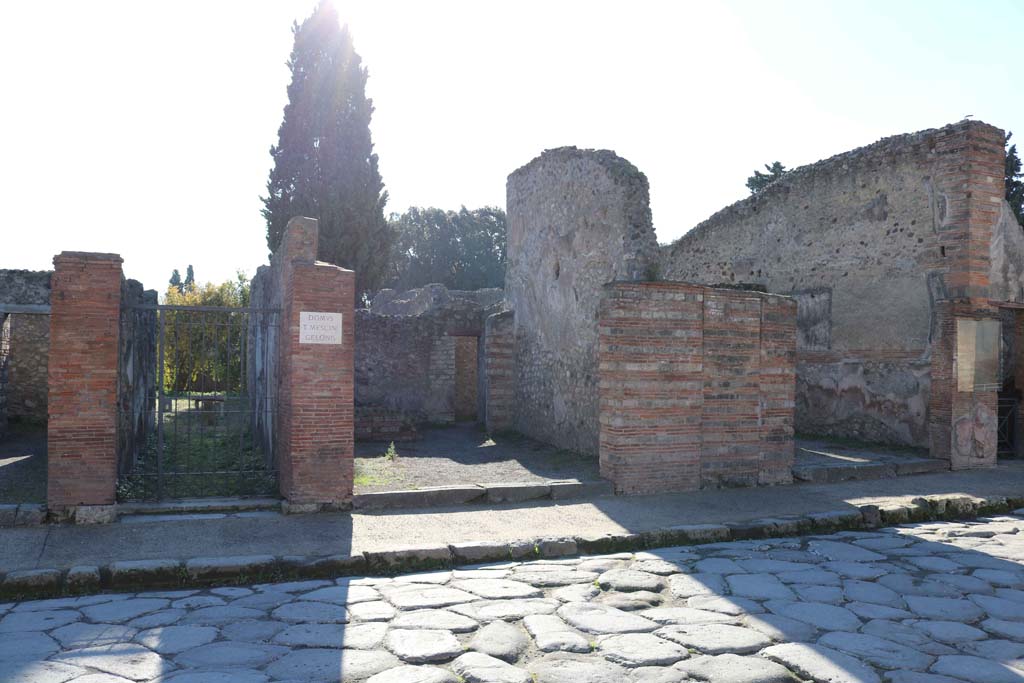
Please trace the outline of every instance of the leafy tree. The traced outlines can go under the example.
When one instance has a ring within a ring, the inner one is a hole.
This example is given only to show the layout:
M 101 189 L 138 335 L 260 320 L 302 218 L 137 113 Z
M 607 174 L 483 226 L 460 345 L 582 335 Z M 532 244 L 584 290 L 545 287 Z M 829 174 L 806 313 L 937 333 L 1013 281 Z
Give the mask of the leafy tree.
M 784 175 L 789 172 L 779 161 L 775 161 L 771 165 L 765 164 L 765 168 L 769 173 L 763 173 L 759 171 L 755 170 L 752 176 L 747 178 L 746 185 L 752 194 L 756 194 L 773 182 Z
M 187 289 L 195 285 L 195 280 L 193 266 L 189 264 L 186 271 L 186 276 L 182 284 L 183 288 Z
M 1024 227 L 1024 174 L 1022 174 L 1022 163 L 1017 151 L 1015 144 L 1011 145 L 1009 143 L 1012 136 L 1012 131 L 1006 135 L 1006 142 L 1007 146 L 1005 166 L 1006 199 L 1019 223 Z
M 272 251 L 278 247 L 288 220 L 300 214 L 320 219 L 319 259 L 355 270 L 357 292 L 364 294 L 377 288 L 386 274 L 392 239 L 383 211 L 387 198 L 368 126 L 374 109 L 364 92 L 368 73 L 354 49 L 349 27 L 339 25 L 338 15 L 328 0 L 323 0 L 303 23 L 293 23 L 294 45 L 287 65 L 292 75 L 277 144 L 270 149 L 274 164 L 269 177 L 262 213 L 266 221 L 268 245 Z
M 452 289 L 474 289 L 503 286 L 505 270 L 506 232 L 506 217 L 502 208 L 486 207 L 470 211 L 463 207 L 457 212 L 433 208 L 412 207 L 402 215 L 392 214 L 389 220 L 396 235 L 396 246 L 392 263 L 393 273 L 390 286 L 400 289 L 409 289 L 432 283 L 441 283 Z
M 183 287 L 181 277 L 178 269 L 174 269 L 170 278 L 169 283 L 170 286 L 176 289 L 180 292 Z

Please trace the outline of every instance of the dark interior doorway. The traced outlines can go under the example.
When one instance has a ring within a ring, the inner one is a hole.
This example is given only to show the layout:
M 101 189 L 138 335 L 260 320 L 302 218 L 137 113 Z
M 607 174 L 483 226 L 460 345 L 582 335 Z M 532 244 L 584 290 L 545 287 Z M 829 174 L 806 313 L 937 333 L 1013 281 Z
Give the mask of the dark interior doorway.
M 455 419 L 460 422 L 471 421 L 476 421 L 478 417 L 477 386 L 478 380 L 478 361 L 477 357 L 478 337 L 472 336 L 455 336 Z

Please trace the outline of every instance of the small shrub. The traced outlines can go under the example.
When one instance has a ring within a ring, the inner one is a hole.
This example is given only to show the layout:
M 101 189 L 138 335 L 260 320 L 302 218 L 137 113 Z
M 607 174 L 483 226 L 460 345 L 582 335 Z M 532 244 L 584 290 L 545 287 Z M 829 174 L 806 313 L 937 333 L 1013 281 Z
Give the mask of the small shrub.
M 397 450 L 393 441 L 392 441 L 387 449 L 384 453 L 384 457 L 387 461 L 392 462 L 397 459 L 398 455 Z

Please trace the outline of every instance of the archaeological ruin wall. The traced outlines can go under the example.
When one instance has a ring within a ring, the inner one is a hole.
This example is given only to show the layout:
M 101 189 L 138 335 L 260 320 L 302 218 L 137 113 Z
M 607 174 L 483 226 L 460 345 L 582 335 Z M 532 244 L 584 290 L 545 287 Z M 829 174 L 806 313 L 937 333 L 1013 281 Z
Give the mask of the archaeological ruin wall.
M 49 316 L 45 313 L 50 303 L 51 271 L 0 270 L 0 435 L 6 431 L 9 419 L 32 423 L 45 423 L 47 416 L 47 365 L 49 353 Z M 35 309 L 39 312 L 14 312 Z
M 502 305 L 501 289 L 470 291 L 449 290 L 442 285 L 435 284 L 406 292 L 383 290 L 375 296 L 368 308 L 356 310 L 355 390 L 357 438 L 364 440 L 403 440 L 415 438 L 416 428 L 424 424 L 451 424 L 460 419 L 473 420 L 482 418 L 485 374 L 479 370 L 484 356 L 482 338 L 487 317 L 499 311 Z
M 943 332 L 941 302 L 959 301 L 982 318 L 999 317 L 989 300 L 1020 301 L 1024 269 L 1024 241 L 1002 198 L 1003 132 L 984 123 L 966 121 L 943 128 L 898 136 L 792 171 L 756 195 L 725 208 L 661 251 L 661 275 L 666 279 L 708 284 L 752 283 L 797 299 L 798 349 L 796 421 L 797 431 L 928 448 L 941 457 L 949 448 L 950 403 L 947 373 L 936 372 L 934 349 Z M 973 406 L 988 404 L 987 399 L 967 401 Z M 961 407 L 975 416 L 975 407 Z M 947 382 L 936 390 L 935 381 Z
M 509 176 L 507 184 L 508 237 L 505 306 L 514 313 L 513 410 L 511 428 L 558 447 L 594 455 L 598 454 L 598 309 L 606 282 L 648 280 L 656 273 L 657 245 L 651 219 L 647 178 L 636 167 L 608 150 L 584 150 L 566 147 L 547 151 Z

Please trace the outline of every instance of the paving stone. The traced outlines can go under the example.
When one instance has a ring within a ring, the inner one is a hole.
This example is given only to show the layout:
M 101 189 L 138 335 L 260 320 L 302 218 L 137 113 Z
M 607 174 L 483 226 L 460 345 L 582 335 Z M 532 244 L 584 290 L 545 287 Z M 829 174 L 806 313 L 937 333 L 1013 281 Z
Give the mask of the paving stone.
M 388 603 L 384 601 L 372 601 L 370 602 L 357 603 L 349 606 L 348 610 L 354 620 L 368 622 L 378 622 L 391 620 L 395 616 L 396 612 L 394 608 Z
M 794 678 L 787 668 L 777 663 L 763 658 L 730 654 L 724 654 L 715 656 L 703 655 L 693 657 L 676 664 L 674 668 L 686 674 L 692 679 L 717 683 L 794 683 Z
M 23 633 L 7 633 L 0 637 L 0 662 L 10 662 L 26 660 L 44 660 L 50 655 L 60 650 L 61 646 L 50 636 L 38 631 L 31 631 Z
M 85 617 L 93 621 L 111 623 L 121 623 L 151 612 L 167 608 L 170 600 L 151 598 L 137 598 L 85 607 L 81 610 Z
M 258 591 L 268 591 L 292 593 L 303 593 L 312 591 L 317 589 L 334 585 L 332 581 L 321 579 L 315 580 L 308 580 L 284 582 L 265 584 L 258 584 L 252 587 Z
M 883 676 L 886 683 L 964 683 L 962 680 L 950 678 L 946 676 L 919 672 L 899 670 L 899 671 L 886 671 Z
M 450 631 L 423 629 L 390 629 L 387 634 L 384 643 L 387 648 L 405 662 L 415 664 L 445 661 L 449 660 L 463 653 L 463 649 L 457 638 Z
M 803 643 L 787 643 L 767 647 L 760 654 L 790 669 L 799 675 L 819 683 L 879 683 L 880 679 L 874 671 L 853 657 L 819 645 Z
M 832 632 L 824 635 L 818 641 L 819 645 L 853 655 L 864 661 L 885 669 L 906 669 L 924 671 L 933 662 L 935 658 L 898 643 L 869 634 L 857 633 Z
M 1019 602 L 998 597 L 972 594 L 969 597 L 972 602 L 984 610 L 990 617 L 1007 620 L 1016 621 L 1024 621 L 1024 609 Z M 969 620 L 965 618 L 963 620 Z
M 282 605 L 270 613 L 272 617 L 281 621 L 293 623 L 348 623 L 350 616 L 348 610 L 343 606 L 325 603 L 302 601 L 294 601 Z
M 995 592 L 997 597 L 1018 602 L 1024 604 L 1024 591 L 1007 588 L 998 588 Z M 972 590 L 968 590 L 968 592 L 979 592 L 984 594 L 984 592 Z M 967 578 L 975 578 L 973 577 L 964 577 Z
M 263 611 L 250 608 L 238 607 L 231 605 L 223 606 L 202 608 L 188 613 L 179 621 L 185 624 L 218 625 L 224 624 L 239 620 L 259 618 L 265 616 Z
M 254 592 L 250 589 L 241 587 L 218 587 L 210 590 L 210 593 L 231 599 L 243 597 L 250 595 Z
M 452 571 L 448 570 L 420 572 L 394 577 L 393 582 L 396 584 L 419 583 L 427 583 L 437 585 L 443 585 L 448 583 L 452 577 Z
M 627 670 L 616 664 L 590 656 L 576 655 L 568 653 L 552 653 L 530 663 L 528 667 L 535 683 L 580 683 L 584 680 L 588 683 L 621 683 L 629 679 Z
M 257 668 L 290 652 L 289 648 L 276 645 L 235 641 L 224 641 L 202 645 L 185 651 L 175 658 L 175 662 L 181 665 L 194 668 L 229 667 Z
M 675 625 L 663 627 L 654 634 L 689 648 L 695 649 L 706 654 L 722 654 L 726 653 L 741 654 L 753 653 L 772 644 L 771 639 L 761 632 L 744 627 L 724 624 L 703 624 L 699 625 Z
M 697 595 L 721 595 L 727 592 L 724 578 L 720 575 L 710 574 L 680 574 L 669 577 L 669 587 L 673 595 L 678 598 L 687 598 Z
M 30 631 L 45 631 L 81 620 L 81 615 L 78 611 L 66 610 L 50 610 L 35 612 L 10 612 L 0 619 L 0 633 L 18 633 Z
M 630 668 L 645 666 L 668 666 L 688 657 L 690 653 L 684 648 L 677 644 L 650 634 L 631 633 L 618 635 L 600 636 L 597 640 L 597 651 L 609 661 Z
M 733 595 L 759 600 L 791 600 L 796 598 L 793 591 L 772 574 L 737 574 L 726 577 L 726 580 Z
M 831 586 L 793 584 L 791 587 L 799 599 L 808 602 L 815 602 L 833 604 L 837 605 L 844 602 L 844 595 L 841 587 Z
M 413 629 L 441 629 L 451 631 L 455 633 L 466 633 L 476 630 L 479 626 L 478 622 L 464 615 L 447 610 L 437 609 L 430 609 L 399 613 L 390 623 L 392 628 Z
M 997 586 L 1016 588 L 1024 586 L 1024 574 L 1017 571 L 1010 571 L 1002 569 L 990 569 L 982 568 L 975 571 L 972 575 Z
M 397 667 L 402 663 L 391 653 L 378 650 L 369 650 L 308 648 L 293 651 L 268 665 L 265 670 L 273 679 L 283 681 L 339 681 L 339 672 L 341 672 L 341 683 L 360 681 L 383 671 Z
M 752 614 L 764 612 L 764 608 L 758 603 L 752 600 L 740 597 L 731 597 L 707 595 L 693 596 L 686 600 L 686 605 L 691 608 L 712 611 L 732 615 Z
M 976 621 L 984 617 L 984 611 L 975 603 L 965 599 L 942 598 L 907 595 L 906 600 L 909 610 L 922 617 L 939 620 L 953 620 L 965 622 L 971 622 Z M 1014 613 L 1020 613 L 1019 606 L 1015 606 Z M 979 596 L 979 598 L 992 599 L 987 596 Z M 1024 614 L 1019 617 L 1024 620 Z
M 552 597 L 563 602 L 576 602 L 587 601 L 595 597 L 601 593 L 600 589 L 592 584 L 575 584 L 555 589 L 551 594 Z
M 451 586 L 457 589 L 463 590 L 485 599 L 529 598 L 538 597 L 543 597 L 543 591 L 529 584 L 518 581 L 503 579 L 468 579 L 452 581 Z
M 933 655 L 955 654 L 956 650 L 947 645 L 939 643 L 933 640 L 924 632 L 904 624 L 885 620 L 871 620 L 862 627 L 862 632 L 910 647 L 922 652 Z
M 171 608 L 187 609 L 222 605 L 226 604 L 224 599 L 217 596 L 207 595 L 196 595 L 175 600 L 171 604 Z
M 664 598 L 660 594 L 647 591 L 622 592 L 608 591 L 601 594 L 595 601 L 605 605 L 626 611 L 635 611 L 648 609 L 656 607 L 664 602 Z
M 258 593 L 233 600 L 229 605 L 233 607 L 248 608 L 262 610 L 270 610 L 295 600 L 296 598 L 291 594 L 284 592 L 267 591 Z
M 91 624 L 80 622 L 76 622 L 53 630 L 50 635 L 58 640 L 64 649 L 78 649 L 131 641 L 136 634 L 137 630 L 121 625 L 103 624 Z
M 988 636 L 985 632 L 972 626 L 958 622 L 930 620 L 910 620 L 903 623 L 920 630 L 936 641 L 947 643 L 954 645 L 960 643 L 983 639 Z
M 866 580 L 873 580 L 889 573 L 892 568 L 873 563 L 848 562 L 844 561 L 830 561 L 824 563 L 822 567 L 841 576 L 850 578 Z
M 531 569 L 513 572 L 512 578 L 536 587 L 550 587 L 563 586 L 580 583 L 591 583 L 599 576 L 597 572 L 579 571 L 574 569 L 562 568 L 552 571 L 539 570 L 535 567 Z
M 487 622 L 498 619 L 505 620 L 516 620 L 532 614 L 549 614 L 554 613 L 560 604 L 558 600 L 536 598 L 528 599 L 478 601 L 473 603 L 451 606 L 451 611 L 467 616 L 479 622 Z
M 404 665 L 376 674 L 368 679 L 366 683 L 458 683 L 456 676 L 444 669 L 438 667 L 426 665 L 418 666 Z
M 470 649 L 513 663 L 517 660 L 529 644 L 529 640 L 524 632 L 520 628 L 503 621 L 493 621 L 480 629 L 469 642 Z
M 186 671 L 176 673 L 165 679 L 161 679 L 161 683 L 209 683 L 266 683 L 269 679 L 264 673 L 250 669 L 229 669 L 221 671 L 206 670 L 202 671 Z M 76 679 L 75 683 L 79 683 Z
M 424 584 L 407 584 L 403 585 L 383 585 L 378 589 L 392 605 L 401 610 L 410 610 L 443 607 L 469 602 L 479 599 L 474 595 L 465 591 L 449 587 Z
M 659 607 L 639 612 L 641 616 L 661 624 L 703 624 L 726 623 L 735 623 L 738 619 L 731 615 L 723 613 L 686 607 Z
M 51 660 L 78 666 L 83 666 L 137 681 L 153 679 L 172 671 L 175 667 L 159 655 L 140 645 L 133 643 L 120 643 L 110 645 L 65 651 L 54 656 Z
M 923 580 L 904 574 L 892 574 L 878 578 L 878 583 L 905 597 L 910 595 L 925 597 L 959 598 L 963 595 L 960 590 L 948 583 L 928 580 Z
M 780 572 L 776 577 L 782 582 L 788 584 L 799 584 L 841 586 L 841 578 L 837 573 L 817 568 L 804 570 Z
M 726 558 L 707 558 L 696 562 L 693 566 L 695 572 L 699 573 L 718 574 L 734 574 L 743 573 L 747 571 L 733 560 Z
M 625 570 L 630 568 L 630 563 L 629 558 L 601 557 L 595 558 L 584 558 L 577 566 L 577 570 L 596 572 L 600 574 L 612 570 Z
M 977 657 L 961 655 L 946 655 L 938 658 L 931 668 L 931 672 L 965 680 L 989 683 L 1021 683 L 1024 679 L 1024 671 L 1018 670 L 999 662 L 991 661 Z
M 381 623 L 349 624 L 296 624 L 288 627 L 273 637 L 273 643 L 280 645 L 325 648 L 374 649 L 381 645 L 388 628 L 387 624 Z
M 901 608 L 906 605 L 901 596 L 891 589 L 877 583 L 848 579 L 843 582 L 844 594 L 848 600 L 872 603 Z
M 879 619 L 894 620 L 913 619 L 916 615 L 904 609 L 897 608 L 879 604 L 854 601 L 845 603 L 844 607 L 863 619 Z
M 0 681 L 16 683 L 62 683 L 89 674 L 86 669 L 68 664 L 50 661 L 14 661 L 0 660 Z
M 460 656 L 452 662 L 451 669 L 467 683 L 534 683 L 540 679 L 534 679 L 527 671 L 511 665 L 501 660 L 482 653 L 470 652 Z M 575 679 L 574 683 L 579 683 L 579 679 Z
M 810 624 L 783 616 L 775 614 L 758 614 L 744 617 L 741 623 L 746 626 L 762 633 L 774 641 L 779 642 L 810 642 L 816 639 L 818 630 Z
M 852 544 L 827 540 L 812 540 L 807 545 L 809 552 L 825 557 L 830 561 L 853 562 L 867 562 L 884 561 L 886 557 L 870 550 Z
M 321 588 L 305 593 L 301 596 L 303 600 L 330 602 L 342 605 L 381 600 L 380 592 L 369 586 L 345 585 L 347 586 L 333 586 Z
M 675 574 L 688 570 L 688 563 L 682 562 L 673 562 L 668 560 L 658 559 L 647 559 L 634 562 L 630 567 L 631 569 L 648 573 L 664 576 Z
M 166 610 L 162 610 L 138 617 L 126 623 L 126 625 L 137 630 L 143 630 L 156 627 L 172 625 L 180 620 L 187 612 L 183 609 L 170 609 Z
M 72 609 L 79 609 L 86 606 L 114 601 L 121 599 L 129 599 L 133 596 L 129 594 L 122 595 L 108 594 L 106 595 L 93 595 L 76 597 L 35 600 L 10 605 L 9 610 L 15 612 L 44 611 Z
M 981 622 L 979 626 L 990 633 L 1004 638 L 1008 638 L 1024 642 L 1024 622 L 990 618 Z
M 861 627 L 861 621 L 855 614 L 840 606 L 817 603 L 810 603 L 779 601 L 767 601 L 764 606 L 770 611 L 777 614 L 810 624 L 823 630 L 856 631 Z
M 122 677 L 104 673 L 94 673 L 73 679 L 73 683 L 132 683 L 130 680 Z M 262 680 L 267 680 L 264 676 Z
M 225 639 L 252 642 L 270 642 L 276 634 L 285 628 L 285 624 L 274 621 L 243 620 L 224 625 L 220 630 Z
M 134 638 L 137 642 L 162 655 L 177 654 L 207 644 L 216 639 L 218 632 L 216 628 L 207 626 L 171 626 L 169 627 L 159 627 L 141 632 Z
M 563 651 L 581 653 L 588 653 L 591 649 L 589 641 L 581 635 L 572 630 L 558 617 L 554 615 L 529 615 L 523 619 L 523 624 L 527 631 L 533 638 L 538 649 L 545 652 Z
M 665 581 L 661 576 L 631 569 L 615 569 L 602 573 L 597 579 L 598 584 L 602 589 L 626 592 L 633 591 L 646 591 L 657 592 L 665 588 Z
M 637 633 L 654 631 L 659 625 L 655 622 L 638 615 L 602 605 L 593 603 L 566 603 L 557 610 L 558 615 L 568 624 L 586 633 L 605 634 Z
M 654 666 L 651 667 L 639 667 L 633 670 L 632 679 L 633 683 L 682 683 L 688 679 L 687 675 L 678 669 Z

